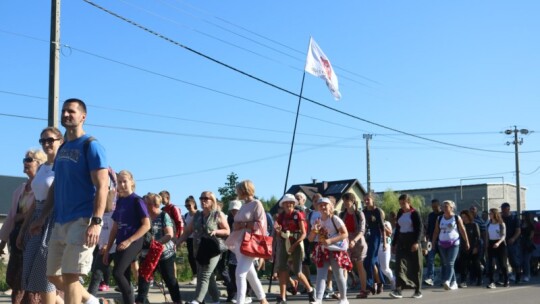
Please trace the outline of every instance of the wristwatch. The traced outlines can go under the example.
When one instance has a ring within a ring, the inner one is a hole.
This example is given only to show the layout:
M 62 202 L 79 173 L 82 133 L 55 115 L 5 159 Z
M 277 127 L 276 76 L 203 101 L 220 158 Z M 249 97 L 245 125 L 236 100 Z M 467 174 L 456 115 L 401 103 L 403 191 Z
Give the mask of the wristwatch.
M 93 224 L 101 226 L 103 225 L 103 222 L 101 217 L 92 217 L 91 220 L 91 224 Z

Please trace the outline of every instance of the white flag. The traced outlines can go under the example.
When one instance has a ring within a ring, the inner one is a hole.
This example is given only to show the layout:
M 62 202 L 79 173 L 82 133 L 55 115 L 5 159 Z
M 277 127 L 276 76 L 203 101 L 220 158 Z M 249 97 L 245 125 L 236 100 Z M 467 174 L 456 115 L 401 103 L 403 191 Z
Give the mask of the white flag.
M 305 71 L 317 77 L 323 78 L 335 99 L 338 100 L 342 97 L 339 91 L 338 79 L 329 60 L 313 39 L 314 38 L 310 38 L 310 42 L 307 56 L 306 60 Z

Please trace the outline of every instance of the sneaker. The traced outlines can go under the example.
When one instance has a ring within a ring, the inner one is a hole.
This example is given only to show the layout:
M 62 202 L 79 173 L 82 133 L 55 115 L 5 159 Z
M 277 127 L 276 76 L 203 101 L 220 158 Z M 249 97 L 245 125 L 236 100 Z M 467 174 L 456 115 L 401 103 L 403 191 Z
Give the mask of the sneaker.
M 451 290 L 450 282 L 449 281 L 445 281 L 443 284 L 443 288 L 446 290 Z
M 98 288 L 99 291 L 109 291 L 110 288 L 109 285 L 108 285 L 103 282 L 101 282 Z
M 423 297 L 422 293 L 419 291 L 415 291 L 415 292 L 412 297 L 413 298 L 418 299 Z
M 451 283 L 450 286 L 450 290 L 456 290 L 458 289 L 458 285 L 457 285 L 456 281 L 455 281 Z
M 397 289 L 393 290 L 389 295 L 393 298 L 397 298 L 399 299 L 403 298 L 401 291 L 402 290 Z
M 429 286 L 433 286 L 434 284 L 434 283 L 433 279 L 429 278 L 425 280 L 424 279 L 424 283 Z
M 318 302 L 315 299 L 315 290 L 313 287 L 312 289 L 309 293 L 308 291 L 308 297 L 310 304 L 313 304 Z
M 251 301 L 253 301 L 251 297 L 247 296 L 246 295 L 244 302 L 245 304 L 249 304 L 253 302 Z
M 466 283 L 464 282 L 463 282 L 459 284 L 458 287 L 459 288 L 467 288 L 468 287 Z
M 100 304 L 100 301 L 95 297 L 91 295 L 89 299 L 85 302 L 83 303 L 86 304 Z
M 376 290 L 376 294 L 381 294 L 384 290 L 383 285 L 384 284 L 381 283 L 377 284 Z
M 494 283 L 490 283 L 490 284 L 486 286 L 486 288 L 491 289 L 495 289 L 496 288 L 496 284 Z
M 282 299 L 284 298 L 278 297 L 276 299 L 276 304 L 287 304 L 286 300 Z
M 292 295 L 296 295 L 298 292 L 298 287 L 299 283 L 298 280 L 293 280 L 293 282 L 291 286 L 286 288 L 287 292 L 288 292 L 292 294 Z
M 328 299 L 331 298 L 334 294 L 333 290 L 327 289 L 326 289 L 323 296 L 324 299 Z
M 504 287 L 506 288 L 510 286 L 509 283 L 509 281 L 508 281 L 504 283 L 503 286 Z
M 189 285 L 196 285 L 197 284 L 197 280 L 198 279 L 194 278 L 189 282 Z

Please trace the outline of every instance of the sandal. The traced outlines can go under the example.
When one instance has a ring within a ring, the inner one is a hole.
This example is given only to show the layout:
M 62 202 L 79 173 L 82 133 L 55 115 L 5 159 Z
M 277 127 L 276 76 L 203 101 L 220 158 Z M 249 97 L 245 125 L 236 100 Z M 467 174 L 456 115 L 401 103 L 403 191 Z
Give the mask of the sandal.
M 358 299 L 363 299 L 368 298 L 369 293 L 366 291 L 365 290 L 361 290 L 359 294 L 355 297 Z

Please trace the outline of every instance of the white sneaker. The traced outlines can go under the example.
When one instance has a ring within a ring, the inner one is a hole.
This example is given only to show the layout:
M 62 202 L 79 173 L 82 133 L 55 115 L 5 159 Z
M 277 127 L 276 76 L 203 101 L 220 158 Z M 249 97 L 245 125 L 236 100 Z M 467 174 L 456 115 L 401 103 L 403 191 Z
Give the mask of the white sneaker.
M 198 279 L 194 278 L 189 282 L 189 285 L 196 285 L 197 284 L 197 280 Z
M 450 290 L 457 290 L 458 288 L 457 282 L 455 280 L 450 286 Z
M 98 304 L 100 303 L 98 299 L 95 297 L 91 295 L 89 299 L 85 302 L 83 303 L 88 304 Z
M 449 281 L 445 281 L 443 284 L 444 289 L 447 290 L 451 290 L 450 282 Z
M 253 302 L 251 301 L 253 301 L 251 297 L 245 297 L 245 301 L 244 302 L 245 304 L 249 304 Z
M 433 286 L 434 285 L 434 281 L 430 278 L 429 278 L 425 280 L 424 279 L 424 283 L 429 286 Z

